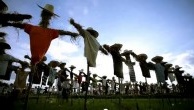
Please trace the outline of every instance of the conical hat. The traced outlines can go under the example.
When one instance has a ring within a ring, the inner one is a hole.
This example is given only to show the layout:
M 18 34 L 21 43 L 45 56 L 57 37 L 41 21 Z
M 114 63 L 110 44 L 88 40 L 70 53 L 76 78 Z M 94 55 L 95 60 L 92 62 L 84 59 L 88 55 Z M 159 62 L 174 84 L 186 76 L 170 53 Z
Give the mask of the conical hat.
M 51 60 L 49 64 L 54 67 L 59 66 L 59 62 L 55 60 L 52 60 L 52 62 Z
M 119 51 L 122 47 L 124 45 L 117 43 L 114 44 L 110 46 L 111 50 L 113 50 L 117 51 L 118 50 Z
M 37 4 L 38 6 L 39 7 L 44 10 L 58 17 L 60 16 L 56 14 L 54 12 L 54 6 L 50 4 L 46 4 L 45 7 L 43 7 Z
M 172 67 L 172 64 L 166 63 L 168 64 L 165 64 L 166 67 Z
M 162 65 L 164 65 L 168 63 L 169 62 L 161 62 Z
M 99 33 L 91 27 L 89 27 L 86 29 L 89 33 L 90 31 L 90 35 L 91 33 L 96 39 L 98 37 Z
M 77 68 L 73 65 L 72 64 L 69 68 L 73 69 Z
M 146 54 L 142 53 L 142 54 L 137 55 L 137 60 L 139 61 L 142 60 L 140 61 L 145 61 L 148 57 Z
M 175 69 L 179 69 L 183 67 L 178 66 L 180 65 L 175 65 Z
M 162 62 L 163 58 L 162 56 L 156 56 L 151 59 L 153 62 Z
M 101 77 L 105 79 L 108 77 L 104 75 L 104 76 Z
M 97 74 L 93 74 L 93 77 L 97 77 L 98 75 Z
M 11 49 L 11 47 L 6 41 L 4 38 L 5 37 L 0 37 L 0 48 L 7 49 Z
M 130 50 L 124 50 L 124 52 L 120 54 L 123 56 L 129 56 L 132 51 Z

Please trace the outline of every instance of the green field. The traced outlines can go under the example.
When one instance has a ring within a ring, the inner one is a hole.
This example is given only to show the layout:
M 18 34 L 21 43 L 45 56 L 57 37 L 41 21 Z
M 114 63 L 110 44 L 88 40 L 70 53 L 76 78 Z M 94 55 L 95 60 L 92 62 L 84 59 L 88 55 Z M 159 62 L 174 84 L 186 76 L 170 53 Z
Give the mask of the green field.
M 161 99 L 155 98 L 129 98 L 131 99 L 125 98 L 126 99 L 120 98 L 109 98 L 105 99 L 89 98 L 87 102 L 87 109 L 90 110 L 102 110 L 106 109 L 111 110 L 194 110 L 194 101 L 193 99 L 189 99 L 171 98 L 170 100 L 167 98 L 159 98 Z M 66 102 L 66 100 L 63 101 L 54 97 L 50 98 L 44 97 L 41 96 L 38 101 L 35 97 L 29 99 L 28 108 L 28 110 L 83 110 L 84 106 L 84 99 L 82 98 L 70 98 L 68 102 Z M 25 103 L 20 100 L 14 103 L 14 110 L 22 110 L 22 109 Z

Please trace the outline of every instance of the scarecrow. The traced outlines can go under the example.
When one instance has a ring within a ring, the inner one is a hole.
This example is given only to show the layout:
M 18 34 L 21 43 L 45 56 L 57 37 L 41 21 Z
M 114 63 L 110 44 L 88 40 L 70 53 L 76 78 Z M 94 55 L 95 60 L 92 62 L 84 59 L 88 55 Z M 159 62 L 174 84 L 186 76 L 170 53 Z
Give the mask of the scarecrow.
M 92 83 L 92 85 L 91 85 L 93 89 L 95 95 L 96 93 L 97 95 L 97 84 L 98 80 L 95 78 L 99 75 L 95 74 L 91 75 L 94 77 L 91 77 Z
M 2 32 L 0 32 L 0 79 L 6 80 L 10 80 L 11 75 L 12 71 L 14 71 L 19 67 L 12 65 L 13 62 L 17 62 L 21 63 L 23 62 L 18 59 L 13 57 L 12 55 L 6 54 L 5 50 L 7 49 L 11 49 L 11 46 L 7 43 L 6 42 L 5 38 L 4 38 L 6 35 L 6 33 Z M 19 22 L 24 20 L 25 19 L 30 19 L 31 17 L 31 15 L 18 14 L 6 13 L 7 9 L 8 11 L 8 6 L 1 0 L 0 1 L 0 27 L 5 27 L 4 23 L 5 25 L 8 21 L 11 22 Z
M 5 25 L 17 27 L 23 29 L 24 29 L 25 32 L 29 34 L 30 38 L 30 43 L 31 55 L 32 55 L 31 59 L 31 63 L 32 65 L 36 65 L 42 59 L 46 53 L 49 47 L 52 40 L 56 38 L 60 35 L 69 35 L 73 36 L 71 38 L 75 39 L 78 35 L 79 34 L 67 31 L 54 29 L 48 28 L 50 23 L 49 23 L 50 21 L 53 16 L 56 17 L 60 17 L 52 11 L 54 11 L 54 6 L 50 4 L 46 4 L 45 7 L 42 7 L 38 5 L 38 7 L 42 9 L 41 16 L 42 19 L 41 20 L 39 24 L 39 26 L 31 25 L 33 24 L 23 23 L 9 23 L 9 22 Z
M 0 1 L 0 25 L 3 27 L 7 26 L 6 25 L 6 23 L 11 22 L 20 22 L 26 19 L 31 19 L 32 17 L 32 16 L 28 14 L 24 14 L 12 13 L 6 13 L 7 9 L 8 11 L 8 6 L 1 0 Z
M 115 77 L 112 77 L 112 80 L 109 81 L 110 83 L 111 88 L 110 93 L 113 94 L 116 92 L 116 82 Z
M 85 46 L 84 47 L 84 55 L 87 59 L 88 65 L 90 67 L 96 67 L 96 62 L 97 54 L 99 50 L 105 54 L 107 55 L 107 53 L 102 47 L 96 39 L 98 36 L 99 35 L 97 31 L 90 27 L 86 28 L 88 29 L 83 29 L 81 25 L 75 22 L 74 19 L 71 18 L 70 20 L 70 24 L 71 24 L 77 29 L 79 33 L 84 39 Z
M 66 78 L 67 72 L 71 72 L 65 67 L 66 65 L 66 63 L 65 62 L 61 62 L 59 65 L 60 70 L 58 72 L 58 90 L 61 91 L 62 90 L 61 85 L 65 80 Z
M 165 80 L 168 80 L 168 76 L 170 72 L 169 70 L 172 66 L 173 65 L 169 63 L 165 63 L 167 64 L 164 64 L 164 68 L 165 68 L 164 72 L 165 76 Z
M 71 82 L 71 86 L 73 86 L 73 71 L 76 67 L 73 65 L 72 65 L 68 68 L 70 68 L 70 76 Z
M 11 75 L 12 71 L 16 71 L 18 67 L 12 65 L 13 62 L 16 62 L 21 64 L 24 62 L 16 58 L 11 55 L 8 54 L 4 51 L 7 49 L 11 49 L 11 47 L 6 41 L 4 38 L 5 37 L 0 37 L 0 79 L 6 80 L 10 80 Z
M 33 77 L 35 70 L 36 72 L 36 64 L 42 60 L 42 59 L 45 55 L 49 47 L 52 40 L 56 38 L 60 35 L 69 35 L 74 39 L 79 35 L 76 33 L 71 32 L 57 29 L 54 29 L 48 28 L 50 23 L 51 18 L 56 16 L 59 17 L 58 15 L 54 13 L 54 6 L 50 4 L 46 4 L 45 7 L 42 7 L 38 5 L 38 7 L 42 9 L 41 16 L 41 22 L 40 20 L 39 26 L 31 25 L 33 24 L 23 23 L 11 23 L 9 22 L 5 24 L 4 25 L 16 27 L 22 29 L 28 34 L 29 34 L 30 42 L 31 57 L 31 61 L 32 69 L 31 68 L 32 74 L 31 74 Z M 30 87 L 31 89 L 33 78 L 30 82 L 28 91 L 30 91 Z M 27 96 L 28 98 L 28 95 Z
M 163 57 L 161 56 L 156 56 L 151 59 L 154 63 L 155 61 L 155 64 L 151 62 L 149 62 L 150 68 L 155 71 L 156 77 L 158 84 L 159 91 L 160 93 L 163 92 L 163 85 L 167 84 L 166 83 L 165 80 L 165 76 L 164 71 L 165 69 L 163 65 L 162 66 L 163 61 Z M 164 107 L 164 100 L 162 96 L 162 101 Z M 167 97 L 170 103 L 171 103 L 170 99 Z
M 71 88 L 70 88 L 71 90 L 71 97 L 73 93 L 74 88 L 73 87 L 74 82 L 73 79 L 73 71 L 76 67 L 73 65 L 72 65 L 68 68 L 70 68 L 70 74 L 71 84 Z M 71 106 L 73 103 L 72 96 L 71 98 Z
M 101 79 L 100 81 L 102 84 L 102 88 L 105 96 L 106 95 L 108 94 L 108 83 L 107 76 L 105 75 L 101 77 L 99 76 L 97 76 Z
M 78 81 L 79 87 L 78 88 L 78 92 L 80 96 L 80 91 L 82 82 L 82 78 L 84 75 L 84 70 L 82 68 L 80 71 L 79 69 L 79 74 L 78 75 L 74 73 L 73 73 L 77 79 Z
M 177 81 L 179 85 L 183 85 L 184 80 L 183 79 L 183 75 L 182 75 L 184 72 L 184 70 L 179 70 L 183 67 L 181 67 L 177 65 L 175 65 L 174 73 L 176 77 Z
M 73 89 L 73 93 L 77 95 L 79 86 L 78 79 L 77 77 L 74 77 L 73 82 L 73 87 L 72 85 Z
M 69 74 L 68 76 L 67 74 L 65 75 L 64 76 L 64 81 L 62 83 L 62 97 L 63 101 L 65 98 L 67 103 L 68 102 L 70 91 L 70 85 L 72 84 L 69 83 L 70 79 L 68 79 Z
M 175 78 L 174 71 L 174 67 L 170 67 L 168 70 L 168 77 L 171 83 L 174 84 L 171 82 L 174 82 L 176 77 Z
M 151 62 L 149 62 L 150 66 L 151 64 L 154 71 L 155 71 L 156 75 L 157 82 L 161 85 L 161 83 L 165 83 L 165 76 L 164 71 L 165 69 L 163 65 L 162 67 L 162 63 L 161 65 L 163 58 L 162 56 L 156 56 L 151 59 L 154 63 L 155 61 L 155 64 Z
M 40 84 L 41 80 L 42 77 L 42 81 L 41 86 L 44 85 L 46 85 L 47 77 L 48 79 L 50 69 L 49 66 L 44 62 L 48 59 L 46 58 L 48 57 L 44 56 L 41 61 L 36 64 L 36 70 L 33 76 L 33 80 L 32 83 L 35 84 Z M 27 55 L 25 55 L 24 58 L 29 59 L 31 62 L 31 58 Z M 29 83 L 32 79 L 32 75 L 30 75 L 29 79 Z M 43 73 L 43 77 L 42 75 Z
M 136 62 L 132 62 L 130 57 L 130 53 L 133 51 L 130 50 L 124 50 L 124 52 L 120 54 L 122 55 L 120 56 L 125 56 L 125 60 L 124 61 L 127 66 L 128 66 L 130 79 L 131 82 L 136 82 L 136 78 L 134 69 L 133 65 L 134 67 L 135 63 Z
M 142 72 L 142 76 L 145 77 L 145 81 L 147 84 L 147 78 L 148 78 L 152 77 L 150 75 L 150 67 L 146 60 L 147 60 L 148 56 L 147 55 L 143 53 L 138 55 L 136 54 L 132 51 L 130 54 L 131 55 L 136 59 L 137 62 L 138 60 L 140 68 Z
M 179 70 L 183 67 L 178 66 L 180 65 L 175 65 L 174 74 L 175 74 L 178 85 L 179 88 L 181 92 L 184 92 L 184 79 L 182 74 L 184 73 L 184 70 Z
M 103 45 L 103 46 L 106 50 L 107 52 L 111 54 L 113 62 L 114 76 L 115 74 L 118 78 L 119 88 L 119 93 L 121 93 L 121 79 L 125 78 L 123 76 L 123 64 L 122 62 L 126 60 L 121 56 L 120 51 L 123 45 L 118 43 L 116 43 L 110 46 L 106 44 Z M 119 96 L 119 106 L 121 103 L 121 99 Z
M 123 45 L 118 43 L 114 43 L 116 44 L 110 46 L 106 44 L 103 45 L 103 46 L 107 51 L 108 52 L 112 55 L 113 63 L 114 75 L 115 75 L 119 78 L 123 78 L 123 66 L 122 61 L 124 61 L 124 57 L 123 59 L 120 53 L 120 51 Z
M 55 60 L 51 60 L 53 61 L 50 61 L 48 65 L 50 68 L 49 74 L 48 83 L 46 83 L 50 86 L 48 87 L 52 87 L 52 86 L 57 75 L 57 72 L 56 67 L 59 66 L 59 62 Z
M 86 28 L 88 29 L 83 29 L 81 25 L 75 22 L 74 19 L 71 18 L 70 20 L 70 24 L 74 26 L 82 37 L 84 38 L 84 56 L 86 57 L 87 61 L 87 71 L 86 86 L 87 86 L 86 88 L 85 101 L 84 105 L 84 109 L 88 109 L 86 108 L 87 96 L 87 95 L 89 83 L 89 67 L 96 67 L 96 62 L 97 54 L 99 50 L 105 54 L 107 55 L 108 54 L 102 47 L 99 43 L 96 38 L 97 38 L 99 34 L 98 33 L 97 31 L 90 27 Z
M 20 92 L 21 94 L 23 90 L 26 90 L 26 81 L 27 77 L 29 74 L 29 72 L 25 70 L 25 69 L 30 67 L 29 63 L 25 61 L 21 64 L 21 67 L 17 69 L 16 73 L 16 77 L 14 83 L 14 88 Z

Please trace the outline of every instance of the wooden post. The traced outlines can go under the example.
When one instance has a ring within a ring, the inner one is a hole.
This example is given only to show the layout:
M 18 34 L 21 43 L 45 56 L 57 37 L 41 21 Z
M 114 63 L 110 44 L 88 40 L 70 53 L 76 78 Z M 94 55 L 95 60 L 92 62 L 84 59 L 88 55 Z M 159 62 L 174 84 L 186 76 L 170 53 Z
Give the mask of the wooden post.
M 90 76 L 89 71 L 89 63 L 87 61 L 87 70 L 86 83 L 86 91 L 84 99 L 85 99 L 84 104 L 84 110 L 87 110 L 87 97 L 88 89 L 90 82 L 89 76 L 90 78 L 89 74 Z
M 121 78 L 118 78 L 119 84 L 119 110 L 121 107 Z
M 71 84 L 71 105 L 73 105 L 72 95 L 73 89 L 73 69 L 74 69 L 76 68 L 72 65 L 70 68 L 71 71 L 70 72 Z
M 32 65 L 32 66 L 31 70 L 32 68 L 31 72 L 30 77 L 31 75 L 31 81 L 30 79 L 29 84 L 26 92 L 26 96 L 24 106 L 24 108 L 22 109 L 27 110 L 28 103 L 30 91 L 32 86 L 33 79 L 34 75 L 36 72 L 36 65 Z

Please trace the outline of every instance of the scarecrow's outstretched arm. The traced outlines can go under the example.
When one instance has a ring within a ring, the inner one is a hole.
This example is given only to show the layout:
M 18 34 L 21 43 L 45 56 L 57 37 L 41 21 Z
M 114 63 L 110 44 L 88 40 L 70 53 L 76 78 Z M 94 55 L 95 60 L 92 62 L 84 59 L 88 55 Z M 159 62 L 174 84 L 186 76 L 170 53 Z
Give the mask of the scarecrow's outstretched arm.
M 74 19 L 71 18 L 70 20 L 70 24 L 72 24 L 77 30 L 82 37 L 84 36 L 84 31 L 81 25 L 75 22 Z
M 98 76 L 99 78 L 104 79 L 102 77 Z
M 2 24 L 2 26 L 12 26 L 17 28 L 24 29 L 24 25 L 21 23 L 4 23 L 6 24 Z
M 155 70 L 155 65 L 154 67 L 155 64 L 151 62 L 148 62 L 147 65 L 150 70 Z
M 76 77 L 77 77 L 80 76 L 74 73 L 72 74 Z
M 100 46 L 99 49 L 103 54 L 108 55 L 108 52 L 106 51 L 107 50 L 102 47 L 104 46 Z
M 70 32 L 71 31 L 58 30 L 59 34 L 62 35 L 69 35 L 73 37 L 74 38 L 75 38 L 80 35 L 78 33 Z
M 67 70 L 70 74 L 71 71 L 70 70 L 66 68 L 66 72 Z

